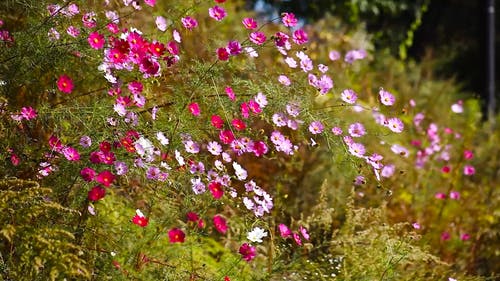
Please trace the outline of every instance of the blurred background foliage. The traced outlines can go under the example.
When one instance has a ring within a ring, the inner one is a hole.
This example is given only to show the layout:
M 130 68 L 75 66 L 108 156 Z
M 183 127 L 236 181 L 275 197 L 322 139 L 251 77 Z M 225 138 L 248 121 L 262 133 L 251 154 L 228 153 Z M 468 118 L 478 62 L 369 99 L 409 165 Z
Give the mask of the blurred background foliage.
M 208 218 L 218 211 L 231 218 L 231 236 L 222 239 L 208 230 L 199 230 L 185 223 L 183 217 L 189 206 L 204 206 L 207 198 L 185 196 L 182 184 L 187 178 L 178 177 L 172 190 L 164 190 L 131 175 L 98 204 L 98 217 L 88 215 L 87 186 L 78 177 L 79 167 L 59 162 L 63 176 L 36 179 L 36 169 L 44 153 L 43 146 L 52 132 L 57 132 L 65 142 L 75 143 L 83 133 L 92 133 L 98 139 L 112 138 L 114 133 L 104 123 L 110 107 L 103 107 L 106 82 L 96 70 L 95 52 L 85 53 L 86 40 L 52 43 L 45 39 L 48 29 L 57 23 L 46 17 L 44 1 L 0 1 L 0 14 L 5 15 L 5 28 L 12 31 L 18 43 L 12 48 L 0 49 L 0 79 L 7 83 L 0 88 L 3 101 L 0 133 L 2 158 L 9 160 L 9 148 L 19 152 L 22 160 L 18 167 L 7 161 L 0 163 L 0 175 L 5 178 L 0 185 L 2 235 L 0 273 L 5 280 L 26 276 L 56 280 L 60 277 L 107 280 L 221 280 L 225 272 L 236 280 L 377 280 L 448 280 L 449 276 L 461 280 L 495 280 L 500 272 L 500 223 L 499 132 L 490 130 L 489 124 L 481 122 L 480 102 L 477 98 L 480 67 L 479 43 L 473 39 L 477 30 L 469 19 L 457 21 L 456 13 L 479 8 L 467 1 L 275 1 L 275 18 L 281 11 L 294 11 L 303 18 L 311 41 L 306 51 L 316 62 L 328 64 L 334 76 L 336 96 L 345 88 L 354 88 L 368 109 L 377 104 L 378 91 L 381 86 L 397 95 L 398 104 L 387 114 L 401 115 L 409 131 L 396 137 L 388 136 L 373 123 L 369 110 L 357 114 L 334 99 L 317 99 L 304 80 L 284 89 L 276 84 L 277 75 L 284 73 L 300 81 L 300 74 L 292 73 L 270 47 L 259 49 L 259 61 L 244 58 L 213 66 L 213 50 L 230 40 L 246 38 L 239 23 L 243 17 L 265 15 L 248 1 L 233 1 L 226 5 L 229 15 L 221 24 L 200 20 L 199 33 L 184 35 L 182 45 L 182 60 L 176 68 L 165 70 L 166 74 L 145 86 L 149 99 L 174 112 L 181 124 L 161 119 L 144 131 L 192 129 L 193 136 L 202 138 L 209 133 L 177 105 L 189 101 L 185 94 L 196 88 L 198 101 L 209 111 L 220 110 L 213 93 L 217 86 L 231 84 L 241 93 L 269 92 L 275 110 L 283 106 L 289 96 L 298 93 L 310 98 L 303 106 L 310 113 L 343 128 L 355 121 L 372 122 L 367 140 L 370 151 L 388 150 L 387 158 L 398 167 L 397 176 L 379 183 L 362 161 L 347 157 L 341 140 L 332 136 L 317 138 L 318 146 L 307 146 L 309 139 L 300 133 L 292 136 L 304 145 L 294 158 L 278 156 L 260 161 L 245 159 L 249 172 L 266 190 L 273 190 L 276 207 L 268 222 L 271 233 L 280 222 L 296 228 L 303 223 L 311 231 L 311 242 L 301 248 L 290 245 L 290 241 L 262 245 L 258 250 L 262 254 L 252 264 L 238 263 L 235 241 L 244 237 L 251 220 L 229 204 L 210 203 L 200 213 Z M 417 112 L 426 112 L 425 126 L 435 122 L 441 128 L 447 127 L 462 134 L 461 140 L 446 139 L 444 143 L 453 145 L 453 165 L 460 166 L 460 156 L 464 149 L 473 149 L 477 174 L 470 178 L 463 177 L 458 169 L 448 176 L 440 174 L 441 163 L 436 161 L 419 170 L 414 168 L 416 149 L 410 147 L 411 141 L 425 138 L 425 134 L 410 125 Z M 193 1 L 159 1 L 154 13 L 176 20 L 188 13 L 205 17 L 207 5 L 193 8 Z M 342 61 L 329 62 L 328 54 L 332 49 L 342 52 L 361 47 L 369 51 L 368 59 L 349 66 Z M 69 98 L 55 95 L 55 80 L 62 71 L 78 78 L 75 82 L 80 95 Z M 7 113 L 25 105 L 37 106 L 41 113 L 36 122 L 20 125 L 11 121 Z M 190 229 L 191 241 L 181 245 L 167 245 L 164 234 L 172 223 Z M 135 208 L 145 208 L 152 217 L 161 218 L 146 231 L 128 223 Z M 128 21 L 153 34 L 153 17 L 147 14 Z M 436 201 L 434 193 L 452 190 L 461 191 L 461 201 Z M 395 142 L 411 149 L 409 158 L 391 155 L 388 146 Z M 465 100 L 465 114 L 452 114 L 449 107 L 459 99 Z M 59 246 L 49 253 L 32 239 L 50 239 L 49 244 Z M 360 173 L 368 178 L 363 186 L 354 186 L 351 181 Z M 441 241 L 440 236 L 444 230 L 453 233 L 451 241 Z M 227 101 L 219 114 L 237 110 Z M 465 231 L 471 234 L 471 240 L 462 241 L 457 237 Z M 400 58 L 401 43 L 407 48 L 406 61 Z M 279 28 L 270 24 L 264 30 L 270 34 Z M 412 229 L 411 222 L 422 223 L 422 230 Z M 150 121 L 149 113 L 144 111 L 140 120 Z M 89 4 L 102 10 L 98 0 Z M 167 35 L 158 34 L 157 39 L 167 41 Z M 161 202 L 149 202 L 148 198 L 162 198 Z M 82 49 L 81 58 L 71 53 Z M 41 229 L 47 233 L 45 238 L 38 234 Z M 413 98 L 416 107 L 408 106 Z M 413 33 L 410 45 L 408 31 Z M 212 79 L 204 79 L 208 71 Z M 116 128 L 124 132 L 127 126 Z

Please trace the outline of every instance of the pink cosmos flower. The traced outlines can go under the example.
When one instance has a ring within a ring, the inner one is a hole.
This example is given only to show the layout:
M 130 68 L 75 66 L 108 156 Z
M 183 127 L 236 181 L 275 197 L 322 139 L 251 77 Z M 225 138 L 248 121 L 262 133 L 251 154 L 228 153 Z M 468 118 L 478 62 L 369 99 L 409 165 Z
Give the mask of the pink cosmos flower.
M 363 157 L 366 151 L 364 145 L 363 145 L 359 143 L 351 142 L 353 143 L 348 144 L 348 149 L 351 154 L 357 157 Z
M 249 36 L 250 41 L 258 45 L 262 45 L 266 40 L 267 39 L 265 34 L 262 32 L 258 31 L 256 32 L 252 32 Z
M 307 240 L 311 239 L 310 238 L 309 234 L 308 233 L 307 229 L 302 226 L 299 226 L 299 231 L 304 239 Z
M 198 103 L 192 103 L 188 105 L 188 108 L 192 115 L 197 116 L 199 116 L 201 112 Z
M 132 218 L 132 222 L 137 225 L 141 227 L 145 227 L 148 225 L 149 221 L 149 219 L 144 216 L 142 212 L 138 209 L 136 211 L 136 215 Z
M 302 241 L 298 233 L 294 233 L 293 232 L 292 237 L 298 246 L 302 246 Z
M 309 126 L 309 130 L 313 135 L 319 134 L 323 132 L 324 128 L 323 124 L 319 121 L 313 121 Z
M 221 129 L 223 126 L 224 122 L 222 118 L 218 115 L 212 115 L 211 120 L 211 124 L 216 128 Z
M 223 3 L 227 0 L 215 0 L 216 3 Z
M 248 262 L 255 258 L 256 254 L 256 249 L 255 247 L 248 244 L 249 243 L 245 243 L 241 245 L 239 249 L 239 253 L 242 255 L 243 259 L 244 259 Z
M 80 172 L 80 174 L 85 181 L 90 182 L 94 180 L 96 173 L 93 169 L 89 167 L 84 167 Z
M 106 193 L 105 189 L 97 185 L 98 186 L 94 186 L 88 193 L 88 199 L 91 201 L 95 202 L 105 197 L 105 193 Z
M 222 61 L 226 61 L 229 60 L 230 53 L 229 52 L 227 48 L 223 47 L 219 48 L 218 48 L 216 52 L 217 54 L 218 59 Z
M 421 228 L 420 224 L 416 222 L 412 224 L 412 227 L 417 230 Z
M 97 182 L 105 186 L 105 187 L 109 187 L 115 179 L 115 177 L 110 171 L 106 170 L 105 170 L 101 172 L 100 172 L 95 179 L 96 179 Z
M 83 13 L 82 19 L 83 25 L 87 28 L 92 28 L 96 27 L 97 23 L 96 22 L 96 13 L 94 12 L 89 12 L 84 14 Z
M 470 235 L 468 233 L 464 233 L 460 235 L 460 239 L 463 241 L 466 241 L 470 239 Z
M 470 176 L 474 175 L 476 171 L 475 170 L 474 166 L 470 165 L 465 165 L 463 171 L 464 175 L 469 176 Z
M 155 20 L 155 23 L 158 29 L 163 32 L 166 31 L 167 27 L 167 22 L 165 18 L 161 16 L 157 16 Z
M 226 221 L 223 217 L 219 215 L 215 215 L 213 218 L 213 221 L 215 228 L 219 233 L 224 234 L 227 232 L 228 227 Z
M 219 139 L 220 139 L 222 143 L 226 144 L 230 144 L 235 138 L 234 135 L 231 130 L 222 130 L 219 135 Z
M 35 119 L 37 117 L 37 113 L 36 110 L 31 107 L 23 107 L 21 110 L 21 114 L 24 119 L 28 120 Z
M 119 33 L 120 29 L 118 25 L 115 23 L 108 23 L 106 26 L 107 30 L 113 34 L 115 34 Z
M 245 129 L 246 127 L 246 125 L 242 120 L 238 119 L 233 119 L 231 123 L 236 130 L 240 131 Z
M 72 79 L 68 76 L 64 74 L 65 75 L 61 75 L 57 81 L 58 90 L 64 93 L 71 93 L 74 87 L 74 85 Z
M 77 28 L 73 26 L 69 26 L 66 30 L 67 34 L 75 38 L 79 36 L 80 32 L 81 31 Z
M 354 104 L 356 102 L 357 98 L 357 94 L 351 89 L 345 89 L 341 94 L 341 99 L 345 102 L 350 104 Z
M 392 94 L 387 91 L 383 90 L 385 89 L 380 89 L 379 93 L 379 97 L 380 101 L 383 105 L 390 106 L 392 106 L 395 102 L 395 98 Z
M 292 233 L 290 229 L 284 224 L 279 224 L 278 228 L 280 233 L 280 236 L 283 238 L 287 238 L 291 237 Z
M 460 198 L 460 193 L 456 191 L 451 191 L 449 196 L 451 200 L 452 199 L 455 200 L 459 200 Z
M 172 228 L 168 233 L 170 243 L 183 243 L 185 240 L 185 233 L 180 229 L 176 228 Z
M 268 148 L 265 142 L 261 141 L 254 141 L 251 149 L 255 156 L 259 157 L 267 153 L 268 152 Z
M 450 239 L 451 237 L 450 233 L 445 231 L 446 232 L 442 232 L 441 236 L 441 240 L 444 241 L 446 241 Z
M 289 78 L 285 75 L 281 75 L 278 77 L 278 81 L 283 85 L 286 86 L 290 86 L 291 84 L 291 82 Z
M 182 18 L 181 21 L 184 27 L 187 29 L 191 30 L 197 27 L 198 26 L 198 22 L 193 18 L 189 16 Z
M 402 121 L 398 118 L 394 117 L 387 120 L 387 127 L 392 131 L 396 133 L 400 133 L 403 131 L 404 127 L 404 125 Z
M 236 98 L 235 94 L 232 88 L 231 87 L 227 87 L 226 86 L 225 91 L 227 95 L 230 99 L 230 100 L 234 101 Z
M 148 6 L 154 7 L 156 3 L 156 0 L 144 0 L 145 4 L 150 5 Z
M 441 200 L 446 199 L 446 197 L 447 197 L 445 193 L 436 193 L 435 196 L 436 199 L 440 199 Z
M 474 155 L 472 151 L 468 150 L 465 150 L 463 153 L 465 159 L 468 160 L 472 159 Z
M 441 169 L 442 173 L 448 174 L 446 173 L 448 173 L 452 170 L 451 169 L 449 166 L 443 166 Z
M 96 31 L 95 31 L 91 33 L 90 33 L 87 40 L 90 45 L 93 49 L 99 49 L 103 48 L 105 42 L 104 37 L 104 36 Z
M 350 125 L 348 129 L 349 134 L 353 137 L 360 137 L 366 134 L 366 131 L 364 127 L 361 123 L 357 122 Z
M 229 42 L 228 43 L 227 48 L 225 48 L 229 51 L 230 55 L 237 55 L 241 53 L 242 52 L 242 48 L 240 42 L 236 41 L 238 40 L 234 40 Z
M 256 28 L 257 28 L 257 22 L 252 18 L 244 18 L 242 22 L 245 28 L 251 30 L 252 30 Z
M 329 58 L 331 61 L 335 61 L 339 59 L 340 59 L 341 55 L 338 51 L 333 50 L 329 52 Z
M 341 128 L 339 127 L 334 127 L 333 126 L 332 131 L 333 134 L 339 136 L 337 135 L 342 135 L 343 132 Z
M 209 183 L 208 187 L 210 191 L 215 199 L 219 199 L 222 197 L 224 192 L 222 187 L 220 183 L 215 181 L 213 181 Z
M 227 14 L 225 10 L 221 7 L 216 5 L 215 7 L 209 8 L 209 16 L 218 21 L 221 21 Z
M 70 161 L 79 161 L 80 159 L 80 155 L 76 149 L 72 147 L 67 146 L 62 149 L 62 152 L 66 159 Z
M 308 39 L 307 33 L 303 30 L 301 29 L 297 29 L 299 30 L 294 31 L 292 38 L 293 41 L 298 45 L 304 44 L 307 43 Z
M 351 50 L 347 52 L 345 56 L 344 61 L 350 64 L 352 64 L 354 61 L 363 59 L 365 58 L 367 54 L 365 50 L 359 49 L 361 50 Z
M 292 13 L 286 13 L 286 12 L 282 14 L 282 23 L 287 27 L 293 27 L 297 25 L 298 21 L 294 14 Z

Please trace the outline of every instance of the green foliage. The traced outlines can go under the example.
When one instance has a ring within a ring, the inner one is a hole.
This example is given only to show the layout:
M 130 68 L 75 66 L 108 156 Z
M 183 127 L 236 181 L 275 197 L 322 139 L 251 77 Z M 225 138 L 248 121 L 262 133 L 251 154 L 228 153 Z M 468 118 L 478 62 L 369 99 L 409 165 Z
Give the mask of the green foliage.
M 90 272 L 84 257 L 83 247 L 79 246 L 70 228 L 64 227 L 67 217 L 78 216 L 77 212 L 62 206 L 51 199 L 52 189 L 40 187 L 37 182 L 14 179 L 5 179 L 0 181 L 0 223 L 2 227 L 0 233 L 3 237 L 0 247 L 0 251 L 2 259 L 2 277 L 6 280 L 59 280 L 65 277 L 75 277 L 90 279 Z

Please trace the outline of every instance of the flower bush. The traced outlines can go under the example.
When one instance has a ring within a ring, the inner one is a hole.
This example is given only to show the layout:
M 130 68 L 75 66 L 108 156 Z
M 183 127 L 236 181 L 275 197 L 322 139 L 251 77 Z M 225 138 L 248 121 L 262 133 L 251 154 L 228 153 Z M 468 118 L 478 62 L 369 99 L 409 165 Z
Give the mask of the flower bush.
M 464 274 L 475 273 L 467 262 L 467 244 L 475 236 L 475 248 L 494 238 L 498 214 L 482 216 L 480 229 L 474 227 L 476 221 L 456 215 L 463 200 L 472 200 L 468 210 L 480 214 L 487 205 L 498 206 L 498 197 L 492 187 L 484 191 L 494 201 L 486 202 L 470 193 L 479 170 L 473 140 L 478 122 L 473 102 L 453 104 L 444 101 L 452 114 L 470 114 L 463 122 L 437 124 L 438 113 L 424 112 L 430 105 L 429 87 L 415 86 L 423 97 L 404 96 L 410 92 L 384 77 L 382 62 L 398 64 L 387 57 L 373 55 L 369 40 L 358 33 L 359 41 L 320 45 L 322 26 L 301 26 L 293 13 L 285 13 L 270 21 L 239 11 L 243 4 L 236 1 L 105 1 L 96 5 L 81 1 L 43 3 L 25 0 L 31 12 L 16 19 L 7 19 L 1 33 L 2 153 L 8 161 L 2 164 L 2 210 L 1 269 L 6 278 L 50 279 L 73 278 L 127 280 L 302 280 L 309 277 L 318 280 L 381 280 L 440 279 L 481 280 Z M 34 247 L 27 237 L 55 226 L 53 240 L 37 237 L 48 249 Z M 15 206 L 42 206 L 22 213 Z M 26 215 L 37 224 L 18 219 Z M 405 82 L 422 79 L 396 77 Z M 16 4 L 1 4 L 16 11 Z M 440 245 L 429 251 L 427 245 Z

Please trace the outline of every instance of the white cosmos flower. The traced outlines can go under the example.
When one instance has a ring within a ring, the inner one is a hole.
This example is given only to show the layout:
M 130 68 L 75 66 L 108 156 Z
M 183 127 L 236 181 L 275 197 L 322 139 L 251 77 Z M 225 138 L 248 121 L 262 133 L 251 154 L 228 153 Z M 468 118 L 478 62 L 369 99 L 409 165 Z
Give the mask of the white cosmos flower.
M 257 243 L 261 243 L 263 242 L 262 238 L 265 237 L 267 237 L 268 234 L 267 233 L 264 229 L 257 227 L 254 228 L 254 229 L 247 234 L 247 239 L 253 242 Z

